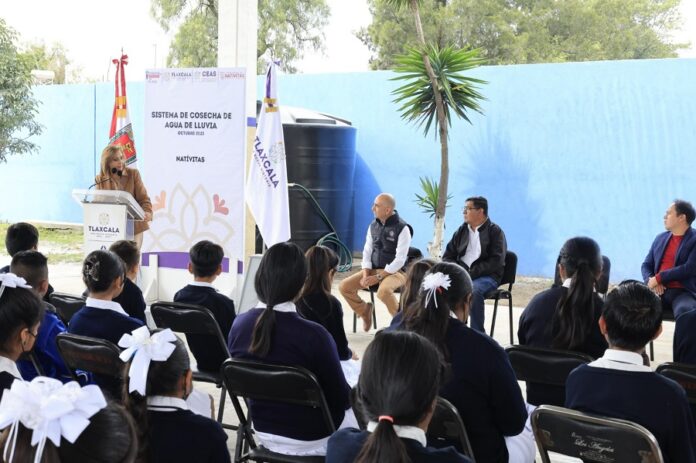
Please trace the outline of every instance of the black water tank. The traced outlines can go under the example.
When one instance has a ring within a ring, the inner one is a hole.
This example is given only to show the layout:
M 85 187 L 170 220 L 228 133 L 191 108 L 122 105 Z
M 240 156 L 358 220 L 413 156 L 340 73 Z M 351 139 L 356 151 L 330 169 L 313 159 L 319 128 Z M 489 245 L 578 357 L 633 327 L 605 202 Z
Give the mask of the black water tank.
M 281 106 L 285 147 L 288 182 L 302 185 L 310 191 L 334 227 L 340 240 L 351 249 L 353 240 L 353 205 L 354 193 L 353 182 L 356 154 L 356 128 L 352 127 L 349 122 L 342 119 L 317 113 L 306 109 Z M 331 231 L 322 219 L 313 203 L 301 189 L 289 187 L 289 201 L 292 242 L 297 243 L 304 251 L 316 244 L 317 240 Z

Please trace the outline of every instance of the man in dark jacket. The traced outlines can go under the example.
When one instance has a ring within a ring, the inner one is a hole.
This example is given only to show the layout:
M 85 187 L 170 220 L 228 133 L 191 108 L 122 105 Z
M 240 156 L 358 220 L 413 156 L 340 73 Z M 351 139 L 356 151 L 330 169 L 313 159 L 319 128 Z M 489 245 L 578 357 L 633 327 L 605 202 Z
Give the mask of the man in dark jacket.
M 671 311 L 676 318 L 685 313 L 696 309 L 696 232 L 690 227 L 696 216 L 696 212 L 690 203 L 682 200 L 675 200 L 667 210 L 664 216 L 664 223 L 666 231 L 657 235 L 641 267 L 641 271 L 644 281 L 661 299 L 664 311 Z
M 395 209 L 395 201 L 392 195 L 383 193 L 376 197 L 372 209 L 375 219 L 368 228 L 362 259 L 362 271 L 355 274 L 343 280 L 339 286 L 339 290 L 353 311 L 363 319 L 363 327 L 365 331 L 369 331 L 371 325 L 373 308 L 371 303 L 367 303 L 358 295 L 358 291 L 378 284 L 377 296 L 386 306 L 392 317 L 398 310 L 398 301 L 393 292 L 405 284 L 404 266 L 406 262 L 412 235 L 409 225 L 400 217 Z
M 447 246 L 442 260 L 457 263 L 466 269 L 472 278 L 474 290 L 470 310 L 470 325 L 473 329 L 485 333 L 484 324 L 484 299 L 486 294 L 496 289 L 499 285 L 503 275 L 505 259 L 507 248 L 505 235 L 501 228 L 490 220 L 488 216 L 488 203 L 485 197 L 471 197 L 466 200 L 463 211 L 465 223 L 456 231 Z

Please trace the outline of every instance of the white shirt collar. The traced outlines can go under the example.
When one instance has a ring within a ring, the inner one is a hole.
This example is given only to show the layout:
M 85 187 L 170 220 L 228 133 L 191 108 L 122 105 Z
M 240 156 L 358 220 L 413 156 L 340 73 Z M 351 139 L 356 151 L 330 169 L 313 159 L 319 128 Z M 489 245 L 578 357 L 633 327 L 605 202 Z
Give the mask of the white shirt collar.
M 212 283 L 205 282 L 199 281 L 194 281 L 189 283 L 190 286 L 205 287 L 211 288 L 215 289 L 215 288 Z
M 602 357 L 590 363 L 588 366 L 627 371 L 644 372 L 650 372 L 652 371 L 650 367 L 643 365 L 643 359 L 641 355 L 633 352 L 619 350 L 608 348 Z
M 414 426 L 397 425 L 393 425 L 394 430 L 398 437 L 402 438 L 411 439 L 416 441 L 420 443 L 423 447 L 427 447 L 427 441 L 425 431 L 418 427 Z M 376 428 L 378 422 L 370 421 L 367 426 L 367 432 L 373 432 Z
M 0 371 L 10 373 L 16 378 L 21 380 L 22 377 L 19 371 L 15 362 L 8 358 L 0 355 Z
M 176 411 L 177 409 L 184 410 L 188 410 L 188 407 L 184 399 L 173 397 L 156 395 L 147 397 L 147 406 L 149 410 L 164 411 Z
M 289 301 L 273 306 L 273 310 L 280 312 L 296 312 L 296 307 L 293 301 Z M 264 309 L 266 308 L 266 304 L 260 301 L 255 308 L 259 308 Z
M 109 301 L 88 297 L 85 302 L 86 306 L 101 309 L 111 310 L 115 312 L 119 313 L 125 316 L 129 316 L 128 315 L 119 303 L 113 301 Z

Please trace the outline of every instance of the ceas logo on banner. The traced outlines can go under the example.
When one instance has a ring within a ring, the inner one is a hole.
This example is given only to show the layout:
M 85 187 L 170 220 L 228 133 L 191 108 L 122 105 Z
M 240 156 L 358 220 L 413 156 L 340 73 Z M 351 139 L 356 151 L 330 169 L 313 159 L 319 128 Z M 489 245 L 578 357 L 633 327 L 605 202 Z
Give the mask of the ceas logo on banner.
M 160 80 L 161 74 L 160 72 L 146 72 L 146 81 L 151 82 L 156 82 Z

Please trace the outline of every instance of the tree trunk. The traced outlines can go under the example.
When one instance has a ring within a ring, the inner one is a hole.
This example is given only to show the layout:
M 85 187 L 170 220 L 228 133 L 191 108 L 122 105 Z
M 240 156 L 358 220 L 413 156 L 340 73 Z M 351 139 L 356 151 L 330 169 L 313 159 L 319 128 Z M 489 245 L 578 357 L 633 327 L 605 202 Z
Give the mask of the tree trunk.
M 448 127 L 442 97 L 435 74 L 425 48 L 426 44 L 421 22 L 420 17 L 418 4 L 416 0 L 411 0 L 411 8 L 413 12 L 415 20 L 417 33 L 420 41 L 423 48 L 422 55 L 425 68 L 428 75 L 435 99 L 436 105 L 436 112 L 439 128 L 439 134 L 441 145 L 441 168 L 439 186 L 439 192 L 434 221 L 434 236 L 429 248 L 429 253 L 432 258 L 440 258 L 442 250 L 442 239 L 444 231 L 444 224 L 446 208 L 446 200 L 448 193 L 448 177 L 449 173 L 448 158 Z

